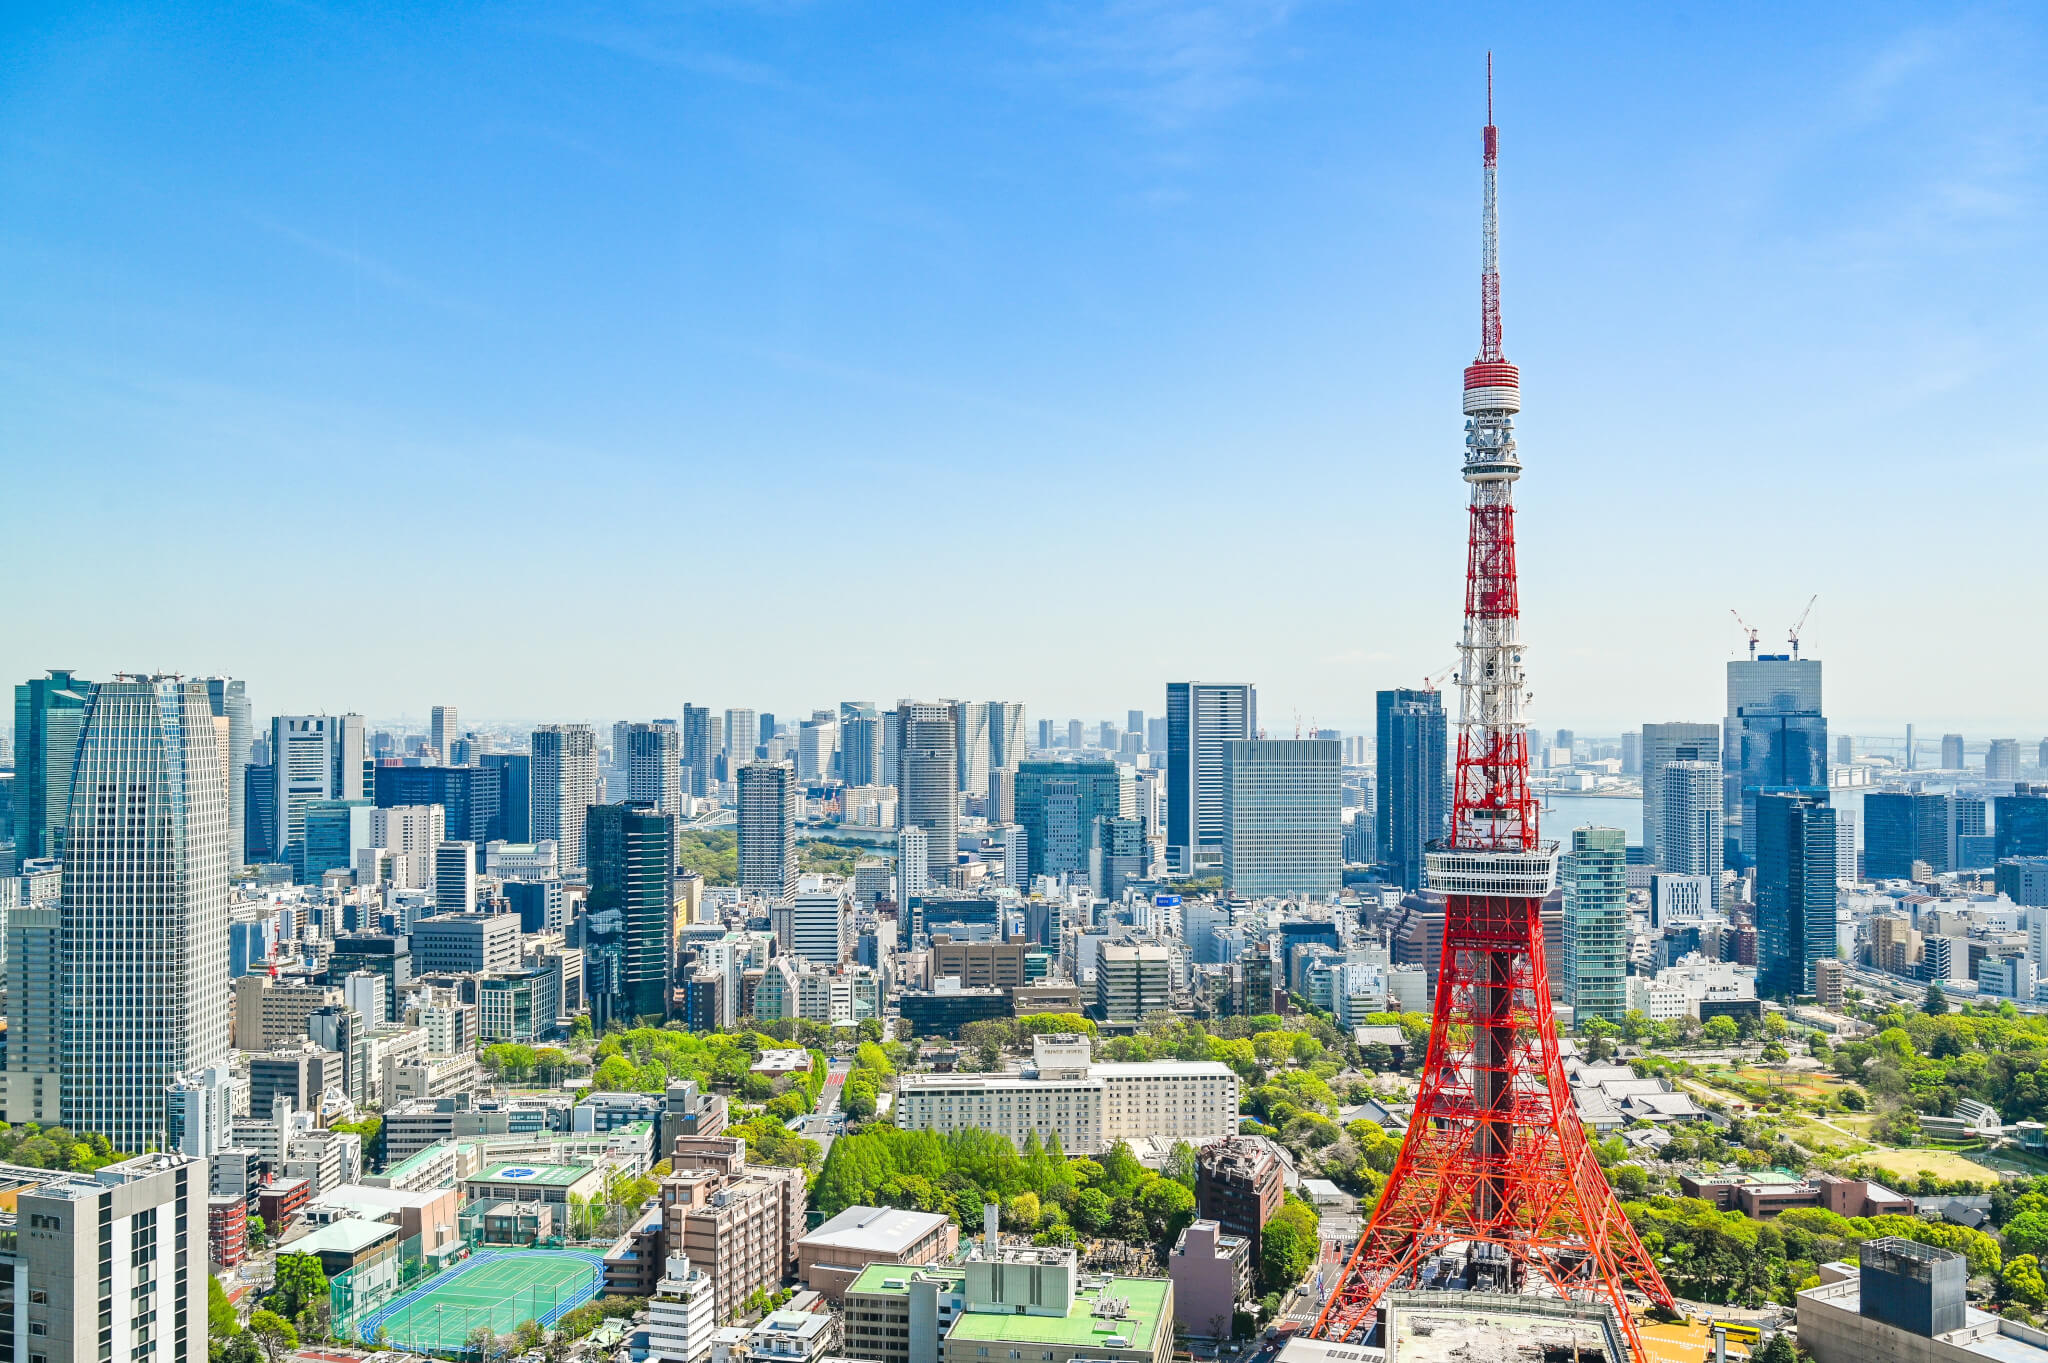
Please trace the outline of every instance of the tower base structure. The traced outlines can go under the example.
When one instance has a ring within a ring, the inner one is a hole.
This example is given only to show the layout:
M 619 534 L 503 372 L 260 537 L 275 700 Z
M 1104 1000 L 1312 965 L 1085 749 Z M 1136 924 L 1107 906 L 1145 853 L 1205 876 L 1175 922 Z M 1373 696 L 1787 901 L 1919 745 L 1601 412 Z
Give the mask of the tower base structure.
M 1322 1340 L 1360 1340 L 1372 1331 L 1381 1300 L 1387 1292 L 1439 1289 L 1539 1296 L 1609 1306 L 1636 1357 L 1642 1346 L 1625 1288 L 1632 1281 L 1652 1303 L 1674 1311 L 1677 1305 L 1605 1180 L 1572 1100 L 1557 1046 L 1540 914 L 1555 862 L 1554 846 L 1531 851 L 1430 853 L 1430 884 L 1447 892 L 1444 944 L 1420 1093 L 1395 1167 L 1362 1236 L 1311 1333 Z

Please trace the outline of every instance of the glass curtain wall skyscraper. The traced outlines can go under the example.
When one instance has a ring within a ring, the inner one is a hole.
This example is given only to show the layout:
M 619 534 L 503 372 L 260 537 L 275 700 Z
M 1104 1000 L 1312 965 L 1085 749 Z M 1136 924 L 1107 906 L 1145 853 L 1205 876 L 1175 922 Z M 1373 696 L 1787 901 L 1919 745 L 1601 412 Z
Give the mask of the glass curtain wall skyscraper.
M 609 937 L 615 966 L 606 972 L 613 990 L 607 1018 L 598 1021 L 666 1020 L 670 1006 L 670 981 L 674 949 L 674 817 L 639 801 L 589 807 L 585 818 L 590 880 L 587 912 L 593 933 Z
M 716 778 L 716 764 L 720 753 L 723 721 L 706 707 L 686 704 L 683 711 L 681 739 L 682 745 L 681 759 L 689 795 L 702 799 L 710 794 L 710 785 Z
M 178 1075 L 223 1061 L 229 1056 L 227 913 L 229 846 L 227 789 L 206 683 L 163 677 L 123 677 L 97 686 L 80 731 L 71 775 L 64 876 L 59 900 L 62 1120 L 74 1131 L 100 1133 L 121 1150 L 164 1149 L 168 1138 L 168 1089 Z
M 1565 989 L 1572 1004 L 1574 1026 L 1581 1027 L 1594 1018 L 1619 1026 L 1627 1010 L 1626 984 L 1629 946 L 1625 835 L 1620 829 L 1584 827 L 1572 831 L 1571 851 L 1560 860 L 1559 878 L 1563 892 L 1563 928 Z
M 1015 822 L 1023 828 L 1028 876 L 1067 874 L 1081 879 L 1092 874 L 1091 856 L 1102 853 L 1100 823 L 1123 815 L 1126 786 L 1116 765 L 1105 761 L 1032 760 L 1021 764 L 1016 774 Z M 1016 882 L 1028 885 L 1028 877 Z
M 1221 868 L 1224 837 L 1224 744 L 1253 738 L 1257 731 L 1256 687 L 1247 683 L 1222 684 L 1186 682 L 1168 684 L 1166 689 L 1167 753 L 1167 858 L 1169 870 L 1180 875 Z
M 1798 792 L 1761 792 L 1755 797 L 1756 885 L 1758 944 L 1758 994 L 1769 998 L 1812 994 L 1815 962 L 1837 957 L 1837 867 L 1838 843 L 1835 811 L 1820 797 Z
M 1826 725 L 1823 714 L 1821 661 L 1781 655 L 1762 655 L 1727 663 L 1727 708 L 1723 734 L 1724 834 L 1731 849 L 1746 860 L 1755 858 L 1755 842 L 1748 828 L 1756 794 L 1763 789 L 1824 794 L 1828 787 Z
M 1377 799 L 1374 825 L 1379 858 L 1393 879 L 1405 889 L 1420 889 L 1426 876 L 1425 848 L 1444 834 L 1448 815 L 1447 782 L 1447 730 L 1441 695 L 1434 690 L 1393 689 L 1376 693 L 1376 737 Z
M 67 669 L 51 669 L 48 676 L 15 686 L 15 777 L 12 801 L 14 851 L 20 860 L 62 856 L 73 759 L 94 685 Z

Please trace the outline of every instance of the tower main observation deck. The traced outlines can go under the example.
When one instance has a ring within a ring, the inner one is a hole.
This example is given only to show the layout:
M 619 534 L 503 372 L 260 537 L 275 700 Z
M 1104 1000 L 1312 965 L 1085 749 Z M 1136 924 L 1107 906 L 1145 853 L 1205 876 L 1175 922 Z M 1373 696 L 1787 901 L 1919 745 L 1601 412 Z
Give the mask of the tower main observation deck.
M 1364 1232 L 1310 1333 L 1324 1340 L 1361 1340 L 1373 1330 L 1381 1298 L 1390 1291 L 1457 1287 L 1609 1304 L 1638 1358 L 1642 1343 L 1626 1292 L 1631 1286 L 1667 1310 L 1676 1304 L 1605 1180 L 1572 1101 L 1557 1048 L 1540 913 L 1555 878 L 1556 844 L 1541 841 L 1529 772 L 1513 489 L 1521 473 L 1511 420 L 1521 407 L 1518 371 L 1502 352 L 1497 239 L 1497 130 L 1493 124 L 1490 56 L 1484 160 L 1482 331 L 1478 357 L 1464 371 L 1465 479 L 1469 488 L 1468 570 L 1457 676 L 1460 712 L 1450 829 L 1428 852 L 1428 885 L 1446 896 L 1444 937 L 1421 1087 L 1399 1156 Z

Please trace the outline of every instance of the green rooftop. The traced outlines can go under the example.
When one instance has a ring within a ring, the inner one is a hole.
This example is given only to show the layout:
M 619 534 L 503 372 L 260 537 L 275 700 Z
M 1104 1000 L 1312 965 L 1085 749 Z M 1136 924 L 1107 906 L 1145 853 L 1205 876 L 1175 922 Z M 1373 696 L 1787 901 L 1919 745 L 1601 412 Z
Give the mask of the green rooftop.
M 1093 1345 L 1104 1347 L 1107 1336 L 1122 1336 L 1131 1342 L 1123 1348 L 1151 1353 L 1158 1339 L 1170 1284 L 1168 1279 L 1113 1277 L 1105 1287 L 1078 1290 L 1072 1311 L 1064 1318 L 970 1310 L 957 1315 L 946 1342 L 1039 1343 L 1078 1348 Z M 1105 1297 L 1123 1299 L 1128 1303 L 1129 1313 L 1119 1320 L 1094 1316 L 1095 1305 Z M 891 1266 L 900 1275 L 907 1271 L 901 1266 Z M 872 1267 L 855 1284 L 864 1282 Z
M 964 1272 L 956 1267 L 941 1264 L 909 1265 L 886 1263 L 868 1265 L 846 1290 L 870 1293 L 906 1293 L 907 1286 L 884 1287 L 885 1281 L 894 1280 L 900 1284 L 906 1284 L 913 1273 L 942 1274 L 958 1280 L 964 1279 Z
M 496 1183 L 567 1188 L 592 1175 L 594 1171 L 589 1166 L 538 1164 L 515 1162 L 499 1162 L 465 1181 L 475 1183 Z

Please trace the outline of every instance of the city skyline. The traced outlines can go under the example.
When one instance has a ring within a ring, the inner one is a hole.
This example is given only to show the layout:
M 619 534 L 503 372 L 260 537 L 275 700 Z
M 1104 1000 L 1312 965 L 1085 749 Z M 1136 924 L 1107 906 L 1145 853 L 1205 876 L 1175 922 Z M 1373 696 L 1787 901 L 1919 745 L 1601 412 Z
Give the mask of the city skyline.
M 0 254 L 23 289 L 0 339 L 15 495 L 94 514 L 30 520 L 16 534 L 24 617 L 0 646 L 10 676 L 157 665 L 243 677 L 278 712 L 426 710 L 420 677 L 476 717 L 575 718 L 600 658 L 627 713 L 664 714 L 689 699 L 801 704 L 777 640 L 793 617 L 845 695 L 1020 695 L 1037 713 L 1115 713 L 1175 676 L 1257 676 L 1284 713 L 1363 731 L 1375 690 L 1415 685 L 1455 651 L 1455 438 L 1444 375 L 1471 356 L 1471 117 L 1487 43 L 1512 117 L 1506 312 L 1532 396 L 1528 629 L 1548 643 L 1532 723 L 1617 732 L 1651 721 L 1711 718 L 1738 608 L 1772 645 L 1816 591 L 1805 651 L 1830 663 L 1831 717 L 1843 732 L 1923 726 L 2030 737 L 2028 678 L 2048 662 L 2048 643 L 2020 635 L 1995 674 L 1954 646 L 1897 659 L 1907 621 L 1937 644 L 1999 635 L 2004 583 L 2027 581 L 2025 536 L 1982 528 L 2039 492 L 2042 452 L 2002 414 L 2035 391 L 2040 167 L 2029 125 L 2042 32 L 2028 16 L 1846 9 L 1643 17 L 1622 36 L 1598 17 L 1500 14 L 1485 34 L 1337 9 L 1225 6 L 923 15 L 771 8 L 649 20 L 533 12 L 395 21 L 277 11 L 185 25 L 152 10 L 9 18 L 12 228 Z M 386 611 L 365 645 L 284 655 L 251 621 L 287 618 L 313 601 L 409 599 L 423 586 L 548 617 L 552 644 L 506 667 L 504 644 L 431 612 Z M 1090 567 L 1107 545 L 1156 547 L 1141 648 L 1090 651 L 1088 669 L 1043 644 L 1101 603 Z M 748 555 L 751 531 L 827 541 L 920 589 L 917 609 L 839 588 L 813 555 Z M 608 593 L 624 536 L 704 515 L 713 535 L 683 528 L 671 571 Z M 350 562 L 260 553 L 290 506 L 349 532 Z M 221 593 L 175 593 L 144 570 L 194 518 L 222 530 L 177 552 Z M 1928 536 L 1963 536 L 1981 591 L 1921 569 Z M 1005 579 L 1024 584 L 998 632 L 950 629 Z M 1264 543 L 1263 554 L 1174 557 L 1172 544 Z M 429 78 L 459 49 L 469 75 Z

